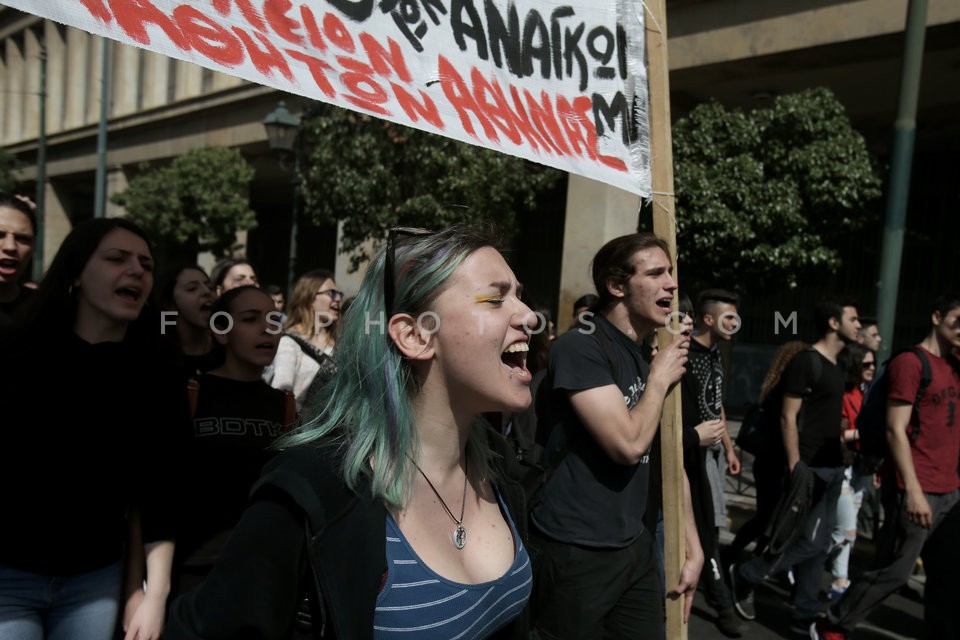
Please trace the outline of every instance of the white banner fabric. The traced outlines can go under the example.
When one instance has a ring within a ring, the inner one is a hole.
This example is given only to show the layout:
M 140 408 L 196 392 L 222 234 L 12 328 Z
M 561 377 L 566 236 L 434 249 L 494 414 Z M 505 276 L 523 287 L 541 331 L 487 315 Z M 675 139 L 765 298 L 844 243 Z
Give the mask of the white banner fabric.
M 524 158 L 607 183 L 647 198 L 651 192 L 646 68 L 644 62 L 644 7 L 638 0 L 180 0 L 3 0 L 3 4 L 76 28 L 268 86 Z

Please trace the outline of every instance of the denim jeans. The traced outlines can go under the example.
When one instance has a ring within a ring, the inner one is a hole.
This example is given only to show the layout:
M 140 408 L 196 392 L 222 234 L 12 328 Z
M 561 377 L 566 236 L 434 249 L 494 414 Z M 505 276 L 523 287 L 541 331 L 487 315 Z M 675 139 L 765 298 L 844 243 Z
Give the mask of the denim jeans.
M 740 566 L 739 573 L 748 583 L 757 584 L 767 578 L 793 567 L 798 582 L 794 601 L 793 620 L 803 621 L 816 617 L 823 611 L 819 598 L 820 584 L 836 518 L 838 501 L 844 476 L 844 468 L 836 468 L 810 468 L 823 488 L 821 498 L 811 509 L 803 524 L 801 533 L 782 555 L 772 559 L 765 556 L 756 557 Z
M 864 488 L 871 481 L 873 477 L 856 475 L 851 467 L 846 467 L 845 475 L 837 505 L 837 520 L 832 536 L 832 542 L 834 553 L 830 569 L 834 582 L 848 580 L 849 561 L 852 548 L 856 541 L 858 513 L 863 502 Z
M 0 637 L 4 640 L 111 640 L 117 622 L 122 580 L 121 563 L 115 563 L 104 568 L 73 576 L 48 576 L 26 572 L 0 565 Z

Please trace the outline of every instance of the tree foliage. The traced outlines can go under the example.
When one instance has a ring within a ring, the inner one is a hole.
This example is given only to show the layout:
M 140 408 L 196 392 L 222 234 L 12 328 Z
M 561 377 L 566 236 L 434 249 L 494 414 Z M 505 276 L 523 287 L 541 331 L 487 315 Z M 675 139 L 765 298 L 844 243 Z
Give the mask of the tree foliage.
M 18 183 L 14 175 L 14 171 L 19 167 L 19 163 L 15 157 L 4 149 L 0 149 L 0 191 L 4 191 L 8 193 L 13 193 Z
M 821 276 L 840 267 L 839 239 L 876 219 L 877 212 L 871 205 L 881 195 L 881 184 L 861 135 L 853 129 L 843 107 L 829 90 L 820 88 L 776 98 L 770 107 L 747 111 L 729 110 L 716 103 L 701 104 L 673 127 L 678 242 L 683 277 L 694 284 L 735 283 L 739 289 L 767 289 L 775 285 L 794 287 L 804 278 Z
M 209 251 L 219 258 L 230 254 L 234 245 L 236 232 L 252 229 L 257 225 L 255 212 L 249 208 L 248 188 L 255 172 L 238 150 L 224 147 L 206 147 L 192 150 L 174 160 L 169 166 L 156 168 L 145 163 L 140 165 L 138 175 L 130 181 L 128 188 L 112 197 L 113 202 L 126 208 L 130 218 L 144 228 L 157 245 L 158 251 L 168 256 L 195 258 L 200 251 Z
M 318 224 L 330 224 L 343 220 L 343 251 L 350 253 L 354 268 L 368 256 L 362 247 L 366 240 L 383 237 L 387 229 L 394 226 L 441 228 L 457 223 L 480 223 L 493 220 L 506 237 L 516 232 L 516 214 L 534 209 L 539 194 L 555 185 L 562 174 L 556 170 L 511 156 L 335 107 L 320 105 L 303 121 L 306 143 L 305 165 L 302 169 L 305 207 L 308 215 Z

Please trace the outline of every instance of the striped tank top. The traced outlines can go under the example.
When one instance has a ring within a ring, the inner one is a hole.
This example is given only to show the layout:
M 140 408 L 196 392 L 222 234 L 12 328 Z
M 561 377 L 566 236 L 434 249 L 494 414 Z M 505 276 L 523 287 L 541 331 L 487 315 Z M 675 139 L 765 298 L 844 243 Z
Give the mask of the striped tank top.
M 532 589 L 532 572 L 528 554 L 521 541 L 505 505 L 497 491 L 498 501 L 512 532 L 516 550 L 514 561 L 504 575 L 493 581 L 477 584 L 461 584 L 438 575 L 422 562 L 405 538 L 391 515 L 386 516 L 386 555 L 388 568 L 387 579 L 377 598 L 374 620 L 374 637 L 378 640 L 402 638 L 409 640 L 466 640 L 487 638 L 517 617 L 526 605 Z

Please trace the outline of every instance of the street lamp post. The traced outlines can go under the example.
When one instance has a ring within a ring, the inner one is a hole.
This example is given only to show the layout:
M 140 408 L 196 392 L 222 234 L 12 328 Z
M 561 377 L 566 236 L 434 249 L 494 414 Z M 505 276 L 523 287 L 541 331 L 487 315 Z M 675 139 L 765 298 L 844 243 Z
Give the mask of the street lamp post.
M 297 249 L 298 217 L 300 194 L 301 187 L 299 174 L 302 148 L 300 129 L 301 120 L 287 109 L 284 101 L 280 101 L 275 110 L 266 116 L 263 122 L 271 149 L 284 155 L 292 153 L 294 158 L 293 179 L 293 200 L 291 218 L 287 291 L 287 300 L 291 300 L 295 279 L 295 273 Z

